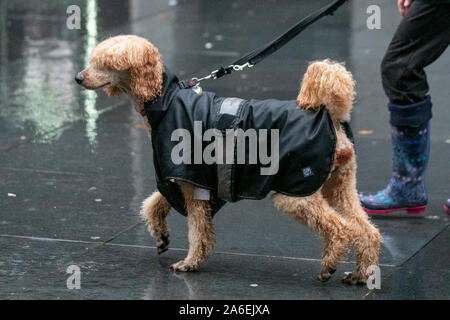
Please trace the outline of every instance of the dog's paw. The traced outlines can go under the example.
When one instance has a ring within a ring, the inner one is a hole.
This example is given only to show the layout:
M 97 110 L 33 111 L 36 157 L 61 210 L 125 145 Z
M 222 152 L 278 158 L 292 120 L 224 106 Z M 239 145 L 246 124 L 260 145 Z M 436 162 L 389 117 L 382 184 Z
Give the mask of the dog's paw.
M 197 269 L 198 268 L 189 263 L 184 260 L 183 260 L 181 261 L 180 261 L 171 265 L 170 268 L 175 271 L 187 272 L 190 271 L 196 271 Z
M 168 250 L 169 243 L 170 243 L 169 239 L 169 235 L 165 235 L 163 234 L 157 241 L 156 246 L 157 244 L 157 252 L 159 256 L 161 254 Z
M 324 267 L 321 271 L 317 278 L 317 280 L 321 281 L 322 282 L 326 282 L 331 278 L 332 274 L 334 274 L 336 270 L 337 269 L 327 268 L 329 267 Z
M 342 279 L 342 282 L 346 284 L 353 285 L 361 285 L 366 283 L 366 279 L 360 275 L 356 273 L 349 273 L 347 276 Z

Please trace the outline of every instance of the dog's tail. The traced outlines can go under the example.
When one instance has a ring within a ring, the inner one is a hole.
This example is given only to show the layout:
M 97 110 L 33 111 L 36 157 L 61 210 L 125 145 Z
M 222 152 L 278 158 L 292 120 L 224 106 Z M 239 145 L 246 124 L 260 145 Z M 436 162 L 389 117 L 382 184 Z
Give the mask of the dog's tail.
M 349 120 L 351 111 L 356 93 L 354 89 L 355 82 L 351 73 L 345 68 L 343 64 L 326 59 L 327 60 L 311 62 L 303 78 L 299 94 L 297 98 L 297 105 L 302 108 L 307 109 L 315 109 L 324 104 L 327 108 L 333 121 L 340 122 Z

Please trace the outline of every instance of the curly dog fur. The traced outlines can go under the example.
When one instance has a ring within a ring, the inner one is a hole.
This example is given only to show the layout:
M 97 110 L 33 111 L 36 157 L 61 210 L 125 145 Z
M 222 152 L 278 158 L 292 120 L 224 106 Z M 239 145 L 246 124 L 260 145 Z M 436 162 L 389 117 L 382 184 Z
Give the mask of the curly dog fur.
M 328 60 L 311 62 L 303 78 L 297 100 L 298 107 L 306 109 L 314 109 L 323 105 L 327 106 L 337 133 L 336 155 L 333 170 L 325 184 L 313 195 L 306 197 L 292 197 L 277 193 L 272 196 L 274 206 L 297 221 L 305 224 L 317 232 L 324 240 L 324 246 L 322 262 L 323 267 L 318 277 L 319 281 L 327 281 L 351 247 L 355 249 L 357 260 L 356 270 L 345 278 L 344 282 L 350 284 L 365 283 L 369 275 L 367 270 L 369 266 L 378 264 L 379 249 L 382 239 L 378 230 L 370 221 L 360 205 L 356 190 L 356 160 L 353 145 L 346 136 L 340 123 L 344 120 L 349 120 L 355 95 L 355 83 L 351 73 L 341 64 Z M 163 65 L 158 49 L 145 39 L 135 36 L 127 35 L 110 38 L 99 44 L 92 53 L 91 66 L 77 74 L 77 82 L 89 90 L 104 88 L 107 94 L 115 96 L 124 93 L 134 98 L 137 112 L 142 112 L 144 102 L 156 99 L 161 92 Z M 194 199 L 194 186 L 184 182 L 177 182 L 183 192 L 188 213 L 189 239 L 189 250 L 186 258 L 172 265 L 171 268 L 178 271 L 188 271 L 197 270 L 210 254 L 214 243 L 214 229 L 208 201 Z M 159 254 L 166 251 L 169 243 L 169 236 L 166 218 L 172 206 L 157 190 L 142 203 L 141 216 L 148 226 L 149 233 L 156 239 Z M 151 130 L 147 120 L 147 127 Z

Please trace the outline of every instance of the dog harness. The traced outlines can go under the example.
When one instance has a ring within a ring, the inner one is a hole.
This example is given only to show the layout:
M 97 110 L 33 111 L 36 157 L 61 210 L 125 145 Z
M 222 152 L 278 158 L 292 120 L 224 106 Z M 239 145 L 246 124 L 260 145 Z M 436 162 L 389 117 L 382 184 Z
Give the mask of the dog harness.
M 334 160 L 336 141 L 336 133 L 327 109 L 323 106 L 316 111 L 306 111 L 298 107 L 296 101 L 262 100 L 217 97 L 213 92 L 200 92 L 194 89 L 181 89 L 177 77 L 164 67 L 162 93 L 156 101 L 144 103 L 144 109 L 152 129 L 151 134 L 154 166 L 156 175 L 157 188 L 176 211 L 187 216 L 183 194 L 175 180 L 188 182 L 195 186 L 198 199 L 209 200 L 212 216 L 227 202 L 233 202 L 245 199 L 264 199 L 271 190 L 290 196 L 302 197 L 313 194 L 322 186 L 330 174 Z M 272 164 L 260 159 L 262 149 L 264 154 L 273 158 Z M 205 160 L 205 154 L 216 156 L 216 161 L 212 163 Z M 215 149 L 211 152 L 211 144 L 219 138 L 223 144 L 215 143 Z M 349 126 L 345 125 L 347 135 L 352 138 Z M 206 131 L 213 134 L 206 138 Z M 278 165 L 276 169 L 274 163 L 277 159 Z

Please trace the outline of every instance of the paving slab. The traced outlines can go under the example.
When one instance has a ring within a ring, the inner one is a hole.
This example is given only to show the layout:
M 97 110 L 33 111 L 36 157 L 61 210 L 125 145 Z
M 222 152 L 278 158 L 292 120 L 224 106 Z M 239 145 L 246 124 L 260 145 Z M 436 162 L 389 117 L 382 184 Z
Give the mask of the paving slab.
M 425 247 L 389 276 L 383 280 L 382 285 L 386 286 L 390 290 L 374 291 L 368 296 L 372 299 L 409 299 L 446 300 L 450 299 L 450 290 L 447 285 L 450 280 L 450 274 L 449 270 L 450 258 L 448 254 L 448 246 L 450 239 L 450 230 L 448 227 L 440 233 Z
M 198 273 L 175 273 L 169 269 L 170 264 L 182 259 L 185 252 L 179 251 L 172 251 L 159 258 L 151 248 L 133 246 L 113 245 L 100 246 L 96 244 L 54 241 L 40 238 L 31 239 L 6 237 L 0 236 L 2 259 L 0 263 L 1 285 L 0 299 L 146 299 L 150 300 L 173 299 L 227 299 L 231 300 L 256 299 L 361 299 L 368 295 L 371 291 L 364 286 L 349 287 L 340 281 L 346 271 L 351 271 L 354 265 L 348 264 L 342 271 L 338 271 L 328 283 L 324 284 L 315 279 L 321 267 L 320 262 L 295 259 L 282 259 L 270 257 L 223 254 L 214 256 Z M 79 289 L 68 290 L 67 285 L 68 276 L 67 268 L 72 265 L 78 266 L 81 272 Z M 382 267 L 382 273 L 388 274 L 389 268 Z

